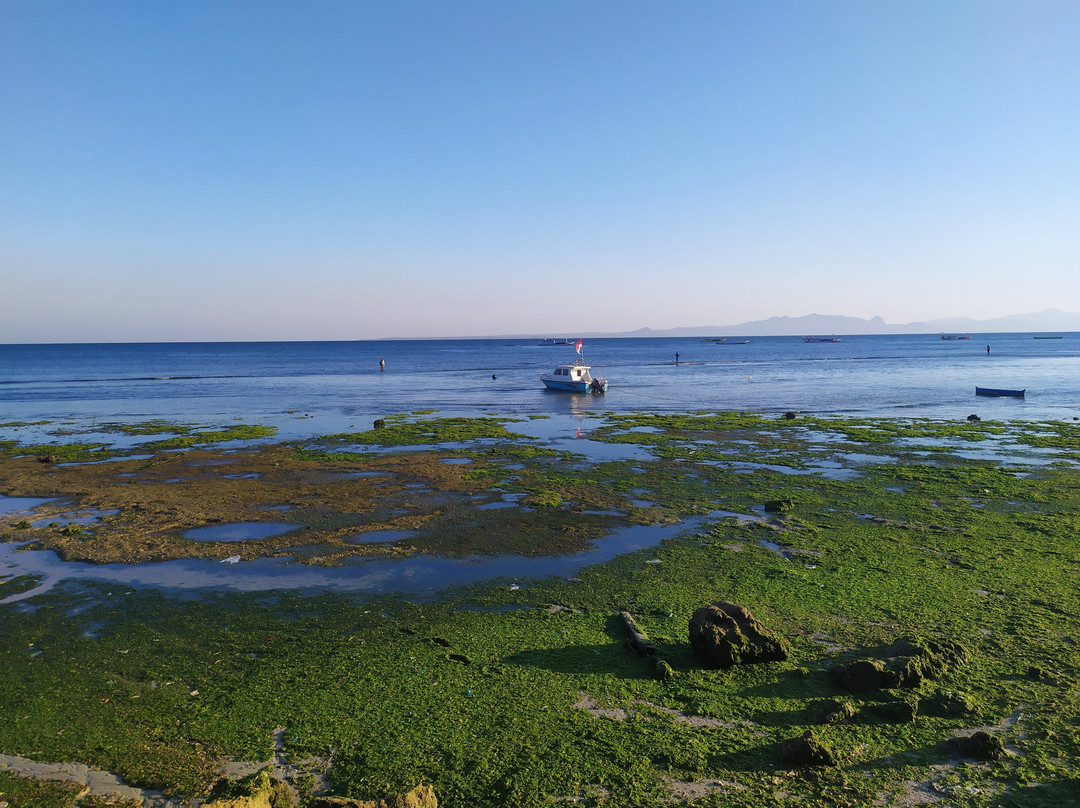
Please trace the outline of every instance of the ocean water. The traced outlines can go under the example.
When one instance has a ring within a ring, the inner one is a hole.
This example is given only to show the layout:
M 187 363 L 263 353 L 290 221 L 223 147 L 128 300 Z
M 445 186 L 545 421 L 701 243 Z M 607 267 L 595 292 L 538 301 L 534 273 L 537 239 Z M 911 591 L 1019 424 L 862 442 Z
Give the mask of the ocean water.
M 537 340 L 506 340 L 0 345 L 0 422 L 61 420 L 78 428 L 100 422 L 160 419 L 219 424 L 240 420 L 277 426 L 283 440 L 368 426 L 386 415 L 434 410 L 443 415 L 563 416 L 577 428 L 608 412 L 657 412 L 732 410 L 878 416 L 964 418 L 974 412 L 985 418 L 1037 420 L 1080 418 L 1080 333 L 1063 334 L 1061 339 L 1036 339 L 1032 333 L 973 335 L 971 340 L 942 341 L 937 335 L 843 336 L 838 343 L 804 343 L 800 337 L 756 337 L 747 344 L 719 344 L 697 338 L 615 338 L 585 340 L 583 356 L 610 385 L 606 395 L 547 392 L 538 373 L 577 357 L 572 346 L 539 345 Z M 1024 400 L 975 398 L 975 386 L 1028 390 Z
M 22 345 L 0 345 L 0 438 L 28 443 L 88 439 L 122 442 L 116 433 L 93 433 L 99 425 L 159 419 L 202 425 L 257 423 L 278 427 L 277 439 L 298 439 L 351 429 L 368 429 L 374 419 L 396 414 L 434 411 L 444 416 L 548 416 L 511 425 L 517 431 L 601 459 L 632 458 L 641 448 L 587 441 L 588 430 L 609 413 L 739 410 L 886 417 L 962 419 L 975 412 L 985 419 L 1080 420 L 1080 334 L 1070 333 L 1059 339 L 1035 339 L 1033 334 L 972 335 L 972 340 L 942 341 L 937 335 L 845 336 L 837 343 L 805 343 L 798 337 L 751 338 L 747 345 L 721 344 L 696 338 L 586 339 L 583 355 L 610 384 L 606 395 L 560 393 L 544 389 L 538 373 L 577 357 L 571 346 L 544 346 L 533 340 L 374 341 L 363 342 Z M 581 554 L 549 560 L 517 557 L 446 559 L 428 556 L 393 562 L 363 559 L 333 568 L 313 568 L 279 559 L 228 563 L 188 560 L 137 565 L 97 565 L 62 562 L 53 554 L 0 543 L 0 578 L 27 573 L 41 576 L 40 587 L 8 598 L 25 600 L 65 579 L 95 580 L 181 592 L 216 590 L 328 589 L 367 594 L 398 592 L 431 597 L 447 585 L 504 579 L 508 585 L 536 577 L 573 575 L 579 568 L 654 544 L 665 536 L 695 529 L 690 523 L 660 528 L 634 527 L 618 531 Z M 34 501 L 0 495 L 0 515 L 33 517 Z M 1025 399 L 975 398 L 974 386 L 1026 389 Z

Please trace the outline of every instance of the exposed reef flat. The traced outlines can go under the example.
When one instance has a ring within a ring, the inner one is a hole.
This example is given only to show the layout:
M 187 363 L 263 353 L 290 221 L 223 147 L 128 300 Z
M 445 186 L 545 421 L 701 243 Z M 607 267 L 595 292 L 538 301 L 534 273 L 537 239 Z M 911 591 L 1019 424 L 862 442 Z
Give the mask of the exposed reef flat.
M 179 596 L 147 586 L 81 581 L 34 593 L 35 578 L 10 569 L 1 586 L 0 625 L 0 753 L 38 764 L 77 763 L 180 805 L 229 791 L 220 780 L 267 766 L 302 803 L 324 793 L 375 801 L 430 786 L 442 806 L 620 805 L 795 806 L 917 804 L 1067 806 L 1080 788 L 1080 608 L 1080 472 L 1080 426 L 1073 423 L 840 419 L 706 413 L 613 415 L 575 444 L 575 451 L 515 432 L 512 418 L 387 417 L 378 428 L 285 444 L 263 430 L 175 427 L 159 421 L 123 432 L 124 445 L 66 443 L 0 446 L 0 534 L 7 541 L 82 562 L 139 565 L 173 559 L 293 559 L 295 564 L 343 565 L 356 558 L 435 556 L 522 559 L 577 553 L 613 531 L 654 524 L 693 524 L 683 532 L 568 576 L 458 586 L 435 600 L 287 591 Z M 745 607 L 785 644 L 787 658 L 719 669 L 701 663 L 689 645 L 693 612 L 719 600 Z M 0 801 L 32 805 L 86 806 L 104 797 L 0 772 Z M 254 524 L 286 525 L 278 535 L 196 540 L 193 529 Z M 665 670 L 627 647 L 626 613 L 655 648 Z M 874 673 L 873 688 L 850 687 L 851 671 Z

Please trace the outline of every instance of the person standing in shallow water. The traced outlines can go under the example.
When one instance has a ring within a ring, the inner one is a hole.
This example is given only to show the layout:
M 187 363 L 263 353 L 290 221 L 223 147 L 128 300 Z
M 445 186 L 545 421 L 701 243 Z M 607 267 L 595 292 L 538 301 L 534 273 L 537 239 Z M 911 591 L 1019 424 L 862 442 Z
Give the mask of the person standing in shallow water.
M 988 344 L 986 347 L 986 351 L 987 355 L 990 355 L 991 352 L 991 348 Z
M 383 371 L 385 370 L 385 359 L 380 359 L 379 366 L 380 366 L 380 370 Z
M 680 354 L 676 351 L 675 358 L 675 364 L 677 365 L 679 364 Z

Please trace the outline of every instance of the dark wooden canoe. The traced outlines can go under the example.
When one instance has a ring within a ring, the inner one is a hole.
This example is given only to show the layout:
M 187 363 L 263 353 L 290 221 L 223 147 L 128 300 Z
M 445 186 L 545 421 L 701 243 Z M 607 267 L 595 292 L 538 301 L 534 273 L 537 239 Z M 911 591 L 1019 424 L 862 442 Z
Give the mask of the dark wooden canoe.
M 1025 398 L 1026 389 L 1015 390 L 1010 389 L 985 388 L 976 386 L 975 393 L 977 396 L 998 397 L 1006 397 Z

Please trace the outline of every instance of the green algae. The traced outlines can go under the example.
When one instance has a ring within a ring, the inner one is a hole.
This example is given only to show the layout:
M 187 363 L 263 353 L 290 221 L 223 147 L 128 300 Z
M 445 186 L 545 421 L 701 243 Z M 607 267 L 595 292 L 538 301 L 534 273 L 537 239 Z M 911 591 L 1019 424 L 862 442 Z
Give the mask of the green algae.
M 421 420 L 405 420 L 405 416 L 392 416 L 385 419 L 385 427 L 360 432 L 338 433 L 324 436 L 318 441 L 323 444 L 342 443 L 388 447 L 401 446 L 434 445 L 486 439 L 521 440 L 522 436 L 509 432 L 503 425 L 509 419 L 485 418 L 441 418 Z
M 219 443 L 265 439 L 274 435 L 277 431 L 276 427 L 257 425 L 237 425 L 223 429 L 200 431 L 193 431 L 173 438 L 149 442 L 139 446 L 139 451 L 159 451 L 185 449 Z
M 28 591 L 39 585 L 41 581 L 41 576 L 33 575 L 17 575 L 17 576 L 6 578 L 0 578 L 0 599 L 1 599 Z
M 199 427 L 195 425 L 175 423 L 160 419 L 153 419 L 148 421 L 128 424 L 124 423 L 116 423 L 104 424 L 97 427 L 98 431 L 109 433 L 116 433 L 135 436 L 140 436 L 166 434 L 174 434 L 179 435 L 188 434 Z
M 221 757 L 269 760 L 274 727 L 285 727 L 283 756 L 331 759 L 330 781 L 337 792 L 370 799 L 429 781 L 445 806 L 548 805 L 552 799 L 576 798 L 586 805 L 659 806 L 693 793 L 697 805 L 855 805 L 904 801 L 906 790 L 922 784 L 957 805 L 1067 806 L 1080 775 L 1080 654 L 1075 594 L 1080 586 L 1080 476 L 1070 467 L 1056 466 L 1021 475 L 1009 462 L 914 457 L 912 447 L 962 433 L 965 424 L 874 424 L 859 420 L 846 429 L 829 422 L 849 450 L 889 456 L 840 481 L 817 473 L 793 478 L 768 468 L 741 474 L 672 454 L 631 463 L 569 464 L 549 455 L 519 456 L 510 481 L 498 444 L 470 456 L 486 467 L 459 473 L 464 483 L 553 499 L 531 514 L 450 507 L 429 524 L 431 549 L 472 552 L 486 542 L 557 553 L 557 542 L 541 538 L 583 525 L 602 533 L 610 521 L 571 510 L 595 502 L 615 506 L 644 488 L 674 516 L 722 508 L 744 514 L 775 500 L 791 501 L 786 512 L 752 524 L 719 517 L 692 534 L 581 572 L 573 582 L 554 578 L 517 589 L 480 585 L 461 589 L 446 602 L 418 603 L 389 598 L 216 595 L 193 601 L 93 585 L 62 587 L 33 599 L 37 608 L 0 624 L 0 692 L 13 720 L 0 727 L 0 750 L 55 759 L 73 756 L 174 794 L 205 793 Z M 612 418 L 605 437 L 652 446 L 704 443 L 729 447 L 742 459 L 792 454 L 808 468 L 837 449 L 814 439 L 827 426 L 807 419 L 779 421 L 760 416 L 698 414 L 667 418 Z M 718 672 L 702 670 L 689 651 L 687 625 L 693 610 L 719 598 L 742 604 L 793 645 L 791 660 Z M 841 694 L 828 677 L 831 665 L 861 658 L 903 635 L 965 646 L 964 663 L 945 667 L 906 695 Z M 958 763 L 944 744 L 956 734 L 984 727 L 1000 738 L 1009 754 L 992 764 Z M 617 612 L 628 610 L 658 647 L 674 674 L 662 682 L 626 647 Z M 787 768 L 780 745 L 812 729 L 840 762 L 824 770 Z M 820 726 L 811 721 L 812 705 L 840 697 L 849 702 L 856 719 Z M 485 425 L 428 425 L 415 430 L 502 440 Z M 407 462 L 437 469 L 443 454 L 423 453 Z M 963 710 L 937 709 L 951 694 L 962 694 Z M 995 439 L 1026 434 L 1007 425 Z
M 18 777 L 12 773 L 0 770 L 0 803 L 11 808 L 76 808 L 79 795 L 82 790 L 81 786 L 75 784 L 44 781 Z
M 140 453 L 193 448 L 225 442 L 263 440 L 276 434 L 276 428 L 262 425 L 236 425 L 221 429 L 178 424 L 157 420 L 133 424 L 108 424 L 95 427 L 95 431 L 140 436 L 171 434 L 177 437 L 143 443 L 131 448 L 121 449 L 102 442 L 76 442 L 40 444 L 24 444 L 11 440 L 0 441 L 0 456 L 32 456 L 59 463 L 88 462 L 120 458 Z
M 108 459 L 120 454 L 112 450 L 105 443 L 65 443 L 25 445 L 14 442 L 0 442 L 0 454 L 11 456 L 26 456 L 38 458 L 49 462 L 66 463 Z

